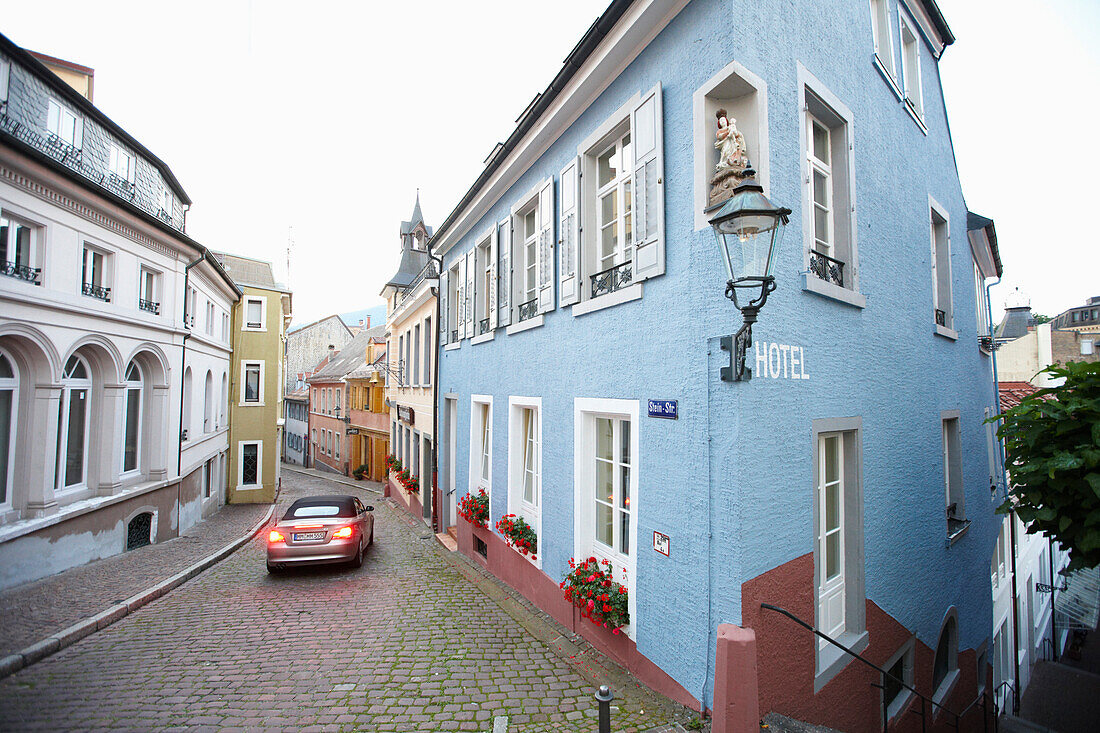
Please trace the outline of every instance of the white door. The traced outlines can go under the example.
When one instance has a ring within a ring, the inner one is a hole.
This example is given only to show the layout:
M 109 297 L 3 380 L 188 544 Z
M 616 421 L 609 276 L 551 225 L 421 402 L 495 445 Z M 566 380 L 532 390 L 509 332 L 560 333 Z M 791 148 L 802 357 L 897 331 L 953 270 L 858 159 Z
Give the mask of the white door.
M 841 634 L 845 626 L 845 569 L 843 545 L 844 531 L 843 488 L 843 445 L 840 433 L 819 435 L 818 452 L 818 485 L 817 489 L 818 541 L 818 610 L 817 627 L 833 639 Z M 829 643 L 819 638 L 819 645 L 823 647 Z
M 457 401 L 453 399 L 446 399 L 446 418 L 448 423 L 447 432 L 448 436 L 447 459 L 447 483 L 446 498 L 448 526 L 457 526 L 456 487 L 456 466 L 457 432 L 458 428 L 457 419 Z
M 631 444 L 631 424 L 629 420 L 608 416 L 594 416 L 595 441 L 589 467 L 594 489 L 592 496 L 594 515 L 594 555 L 599 559 L 607 559 L 613 564 L 615 581 L 633 587 L 632 579 L 625 578 L 630 556 L 634 549 L 630 547 L 632 514 L 631 500 L 633 490 Z

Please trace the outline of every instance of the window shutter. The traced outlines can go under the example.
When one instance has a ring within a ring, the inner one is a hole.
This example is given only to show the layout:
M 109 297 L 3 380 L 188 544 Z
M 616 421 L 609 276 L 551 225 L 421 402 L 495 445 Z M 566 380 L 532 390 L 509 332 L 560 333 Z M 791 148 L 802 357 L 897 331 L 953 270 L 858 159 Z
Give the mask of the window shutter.
M 499 258 L 497 274 L 498 283 L 497 288 L 498 299 L 497 312 L 497 323 L 499 327 L 511 324 L 511 304 L 512 270 L 511 259 L 512 249 L 511 222 L 510 218 L 498 225 L 498 250 Z
M 109 169 L 111 173 L 116 173 L 118 165 L 118 155 L 119 151 L 117 147 L 112 146 L 110 150 L 109 161 Z
M 79 150 L 83 149 L 82 148 L 83 119 L 77 116 L 74 121 L 74 130 L 73 147 Z
M 563 306 L 579 302 L 580 298 L 580 285 L 582 277 L 578 261 L 579 223 L 580 181 L 581 159 L 578 157 L 564 168 L 560 175 L 560 199 L 559 246 L 560 301 Z
M 538 296 L 537 313 L 544 313 L 553 310 L 555 306 L 554 247 L 553 233 L 554 229 L 553 179 L 549 178 L 539 190 L 537 209 L 538 242 L 537 268 Z
M 52 133 L 57 134 L 59 130 L 60 122 L 60 109 L 57 103 L 50 99 L 48 107 L 47 130 Z
M 8 97 L 8 89 L 10 68 L 10 64 L 5 61 L 0 61 L 0 101 L 7 101 Z
M 466 254 L 465 261 L 466 283 L 465 312 L 465 325 L 464 338 L 472 338 L 474 334 L 474 314 L 476 267 L 476 252 L 474 247 Z
M 466 310 L 465 306 L 466 298 L 466 259 L 463 255 L 459 260 L 457 271 L 456 296 L 456 312 L 453 317 L 459 343 L 465 336 L 465 316 Z
M 449 272 L 445 270 L 440 275 L 440 284 L 438 292 L 439 302 L 439 312 L 440 344 L 445 346 L 448 342 L 450 334 L 448 328 L 448 313 L 449 287 L 448 282 L 449 276 Z
M 489 327 L 491 330 L 497 328 L 498 308 L 497 304 L 498 270 L 498 249 L 499 245 L 497 228 L 494 225 L 491 237 L 491 241 L 489 251 L 489 267 L 490 267 L 488 300 L 489 305 L 488 309 Z
M 631 135 L 634 159 L 632 192 L 634 199 L 632 218 L 633 240 L 632 244 L 633 280 L 637 282 L 665 273 L 663 176 L 663 138 L 661 88 L 659 84 L 644 95 L 631 114 Z

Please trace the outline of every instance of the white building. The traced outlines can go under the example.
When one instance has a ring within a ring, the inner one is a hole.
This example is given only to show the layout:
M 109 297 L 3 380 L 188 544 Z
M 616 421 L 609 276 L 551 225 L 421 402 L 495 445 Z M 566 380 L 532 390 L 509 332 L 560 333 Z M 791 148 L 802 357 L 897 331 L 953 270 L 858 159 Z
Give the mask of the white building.
M 305 466 L 307 462 L 309 438 L 309 387 L 304 387 L 287 394 L 284 398 L 284 414 L 285 420 L 283 460 L 288 463 Z
M 183 233 L 189 198 L 165 164 L 27 52 L 0 35 L 0 511 L 0 588 L 37 578 L 95 559 L 177 535 L 222 502 L 230 353 L 229 314 L 240 293 L 206 249 Z

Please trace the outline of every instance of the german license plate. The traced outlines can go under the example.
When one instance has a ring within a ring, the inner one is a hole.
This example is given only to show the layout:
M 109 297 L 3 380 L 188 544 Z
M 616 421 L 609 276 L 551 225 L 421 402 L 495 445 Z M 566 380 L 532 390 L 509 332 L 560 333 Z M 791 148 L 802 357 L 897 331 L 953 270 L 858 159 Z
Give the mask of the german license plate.
M 311 541 L 324 539 L 326 533 L 322 531 L 317 532 L 293 533 L 293 540 L 297 542 L 300 541 Z

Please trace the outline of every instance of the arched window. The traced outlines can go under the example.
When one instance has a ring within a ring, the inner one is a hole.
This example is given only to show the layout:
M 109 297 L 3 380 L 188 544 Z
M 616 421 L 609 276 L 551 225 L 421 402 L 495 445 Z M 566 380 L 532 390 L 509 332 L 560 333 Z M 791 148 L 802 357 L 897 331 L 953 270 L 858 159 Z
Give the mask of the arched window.
M 59 408 L 58 428 L 57 487 L 60 492 L 87 486 L 87 449 L 91 386 L 90 371 L 86 362 L 80 356 L 74 355 L 67 362 L 63 373 L 61 398 Z
M 143 394 L 143 376 L 141 370 L 136 361 L 131 361 L 127 368 L 125 377 L 126 387 L 126 397 L 124 407 L 125 426 L 123 448 L 123 473 L 140 470 L 139 461 L 141 445 L 142 413 L 144 405 Z
M 226 426 L 227 424 L 226 411 L 228 402 L 227 381 L 227 375 L 224 371 L 221 380 L 221 386 L 220 399 L 218 405 L 219 414 L 220 416 L 218 422 L 219 426 Z
M 0 350 L 0 509 L 10 508 L 12 504 L 12 495 L 14 464 L 14 452 L 16 440 L 17 408 L 19 376 L 18 370 L 13 360 L 4 352 Z
M 938 643 L 934 660 L 933 679 L 933 689 L 935 693 L 935 699 L 941 699 L 953 678 L 952 674 L 957 668 L 957 628 L 954 616 L 948 618 L 941 632 Z
M 208 370 L 205 381 L 204 398 L 204 414 L 203 433 L 211 432 L 214 428 L 213 395 L 213 379 L 212 372 Z
M 192 371 L 189 365 L 185 371 L 183 386 L 183 412 L 181 424 L 181 430 L 184 439 L 190 438 L 191 420 Z

